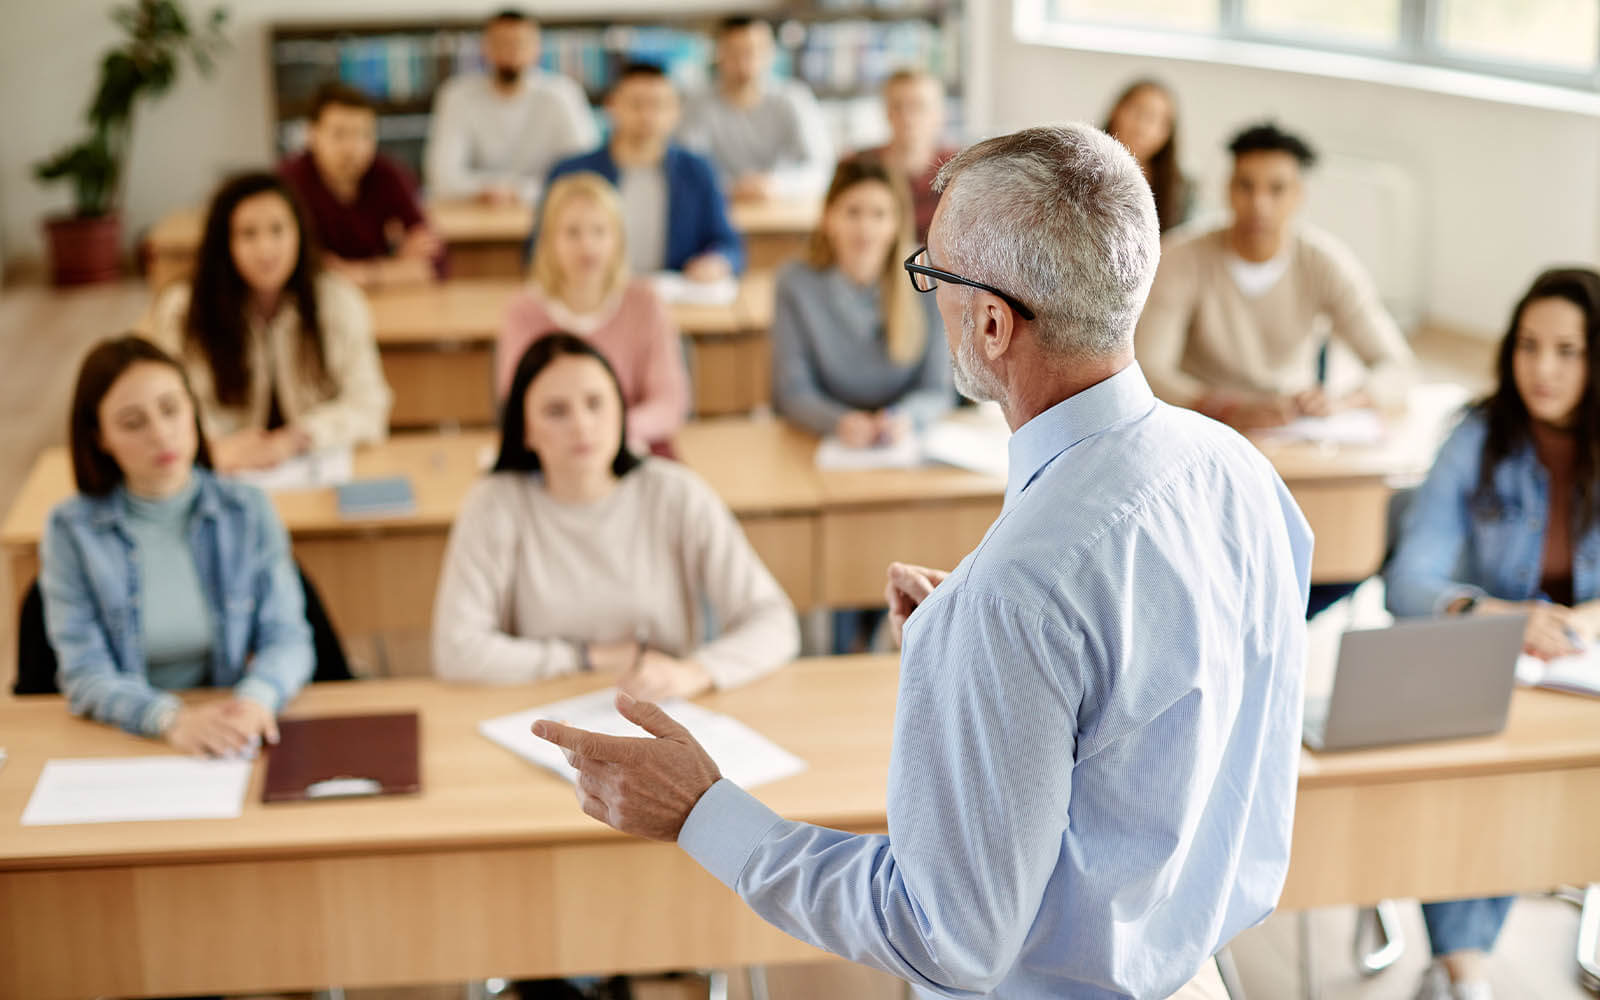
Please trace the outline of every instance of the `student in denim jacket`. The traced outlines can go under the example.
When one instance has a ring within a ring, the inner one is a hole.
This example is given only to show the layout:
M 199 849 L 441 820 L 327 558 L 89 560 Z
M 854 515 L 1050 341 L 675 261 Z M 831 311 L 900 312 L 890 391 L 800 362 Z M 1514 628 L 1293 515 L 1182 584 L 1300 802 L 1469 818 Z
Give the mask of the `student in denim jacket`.
M 255 740 L 277 741 L 275 714 L 311 677 L 315 658 L 302 593 L 284 528 L 264 494 L 252 486 L 216 479 L 198 422 L 195 399 L 177 362 L 144 339 L 128 336 L 99 343 L 81 366 L 73 400 L 70 439 L 78 495 L 57 505 L 48 520 L 41 546 L 41 585 L 48 636 L 59 661 L 59 682 L 72 711 L 141 735 L 162 738 L 183 753 L 222 755 L 243 751 Z M 171 692 L 200 686 L 231 687 L 233 697 L 187 706 Z
M 1600 635 L 1600 423 L 1596 365 L 1600 355 L 1600 273 L 1576 268 L 1545 271 L 1518 304 L 1498 354 L 1498 388 L 1486 399 L 1472 407 L 1445 443 L 1407 512 L 1394 559 L 1386 572 L 1388 608 L 1398 616 L 1524 613 L 1530 616 L 1525 635 L 1526 652 L 1544 658 L 1565 655 Z M 1484 954 L 1492 947 L 1512 901 L 1504 898 L 1423 904 L 1435 960 L 1417 997 L 1483 1000 L 1491 995 L 1484 974 Z

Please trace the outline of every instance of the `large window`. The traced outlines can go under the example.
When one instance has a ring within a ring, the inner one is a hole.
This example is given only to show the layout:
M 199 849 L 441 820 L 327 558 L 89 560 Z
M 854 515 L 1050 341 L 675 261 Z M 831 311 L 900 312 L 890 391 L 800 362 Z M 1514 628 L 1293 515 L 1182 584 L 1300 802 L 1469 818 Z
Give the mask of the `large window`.
M 1275 42 L 1468 70 L 1591 90 L 1600 89 L 1600 0 L 1039 0 L 1047 19 L 1059 24 L 1135 28 L 1256 42 Z

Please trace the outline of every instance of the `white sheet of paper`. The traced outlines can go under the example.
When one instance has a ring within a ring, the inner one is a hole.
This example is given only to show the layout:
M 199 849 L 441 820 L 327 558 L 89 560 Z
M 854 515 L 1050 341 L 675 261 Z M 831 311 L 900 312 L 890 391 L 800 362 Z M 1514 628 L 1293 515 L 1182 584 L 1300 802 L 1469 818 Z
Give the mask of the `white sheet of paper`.
M 157 757 L 47 760 L 20 821 L 24 826 L 160 820 L 235 818 L 240 816 L 254 761 L 250 760 L 214 760 L 174 756 Z
M 1008 476 L 1009 460 L 1009 432 L 1003 422 L 998 428 L 985 424 L 947 419 L 930 427 L 923 433 L 922 448 L 925 459 L 1004 479 Z
M 1526 686 L 1537 686 L 1585 694 L 1600 696 L 1600 647 L 1591 647 L 1579 653 L 1547 661 L 1525 654 L 1519 657 L 1515 671 L 1518 682 Z
M 715 281 L 694 281 L 677 272 L 658 272 L 650 276 L 659 295 L 669 303 L 706 306 L 719 306 L 730 305 L 737 300 L 739 289 L 738 279 L 732 276 Z
M 1306 417 L 1295 420 L 1284 426 L 1267 431 L 1264 436 L 1276 439 L 1351 446 L 1373 445 L 1382 441 L 1386 430 L 1381 417 L 1375 410 L 1358 409 L 1339 412 L 1327 417 Z
M 293 456 L 271 469 L 241 471 L 235 474 L 236 478 L 269 492 L 311 489 L 345 484 L 353 480 L 353 451 L 347 446 Z
M 919 442 L 915 436 L 909 435 L 898 443 L 864 448 L 856 448 L 845 445 L 835 437 L 829 436 L 820 443 L 815 454 L 815 463 L 818 468 L 857 470 L 865 469 L 908 468 L 920 465 L 922 461 L 922 450 Z
M 543 718 L 607 735 L 646 736 L 645 732 L 623 718 L 614 708 L 615 690 L 607 689 L 481 722 L 478 729 L 485 737 L 535 764 L 547 768 L 572 783 L 577 775 L 559 748 L 532 735 L 531 725 Z M 724 777 L 747 789 L 804 771 L 806 763 L 737 720 L 682 700 L 662 702 L 660 707 L 691 732 L 717 764 Z

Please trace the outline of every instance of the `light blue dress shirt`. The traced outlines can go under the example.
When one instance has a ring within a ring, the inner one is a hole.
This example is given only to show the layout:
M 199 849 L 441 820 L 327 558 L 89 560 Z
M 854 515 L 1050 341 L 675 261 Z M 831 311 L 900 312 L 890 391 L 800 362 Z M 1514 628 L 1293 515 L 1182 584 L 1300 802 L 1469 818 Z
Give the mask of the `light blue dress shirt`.
M 1021 998 L 1164 998 L 1184 985 L 1233 936 L 1267 916 L 1276 903 L 1288 865 L 1301 726 L 1304 623 L 1312 541 L 1306 522 L 1269 463 L 1245 439 L 1207 418 L 1157 402 L 1136 364 L 1030 420 L 1012 436 L 1005 508 L 980 544 L 912 615 L 906 624 L 887 804 L 889 836 L 852 835 L 785 820 L 724 779 L 702 796 L 681 832 L 678 843 L 766 919 L 801 940 L 908 980 L 925 996 Z

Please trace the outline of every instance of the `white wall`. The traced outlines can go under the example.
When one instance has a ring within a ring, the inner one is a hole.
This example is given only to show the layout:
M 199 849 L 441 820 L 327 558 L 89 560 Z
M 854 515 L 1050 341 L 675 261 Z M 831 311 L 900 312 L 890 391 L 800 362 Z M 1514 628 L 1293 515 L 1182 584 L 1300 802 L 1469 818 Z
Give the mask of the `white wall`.
M 125 225 L 129 238 L 170 210 L 198 203 L 221 177 L 234 169 L 271 163 L 268 25 L 274 21 L 387 20 L 440 16 L 459 20 L 506 6 L 498 0 L 458 5 L 444 0 L 221 0 L 231 13 L 227 34 L 233 43 L 211 79 L 203 79 L 186 64 L 178 86 L 137 120 L 125 189 Z M 108 16 L 113 0 L 0 0 L 0 233 L 0 247 L 5 257 L 39 257 L 43 252 L 38 222 L 45 214 L 70 208 L 71 194 L 65 186 L 42 187 L 32 179 L 31 164 L 79 135 L 81 116 L 96 80 L 99 55 L 117 36 Z M 593 16 L 606 10 L 642 13 L 681 10 L 689 5 L 666 0 L 543 0 L 522 5 L 543 15 Z M 751 6 L 734 0 L 693 0 L 694 11 Z M 219 0 L 185 0 L 193 15 Z
M 1268 116 L 1301 133 L 1325 154 L 1391 162 L 1413 174 L 1421 191 L 1422 310 L 1433 321 L 1468 330 L 1498 335 L 1514 302 L 1533 275 L 1549 263 L 1600 261 L 1600 122 L 1588 115 L 1535 109 L 1378 84 L 1197 62 L 1079 51 L 1018 42 L 1011 28 L 1013 0 L 994 0 L 988 12 L 988 124 L 998 132 L 1048 120 L 1101 120 L 1112 97 L 1134 76 L 1157 75 L 1179 93 L 1183 157 L 1213 203 L 1221 200 L 1227 138 L 1242 124 Z

